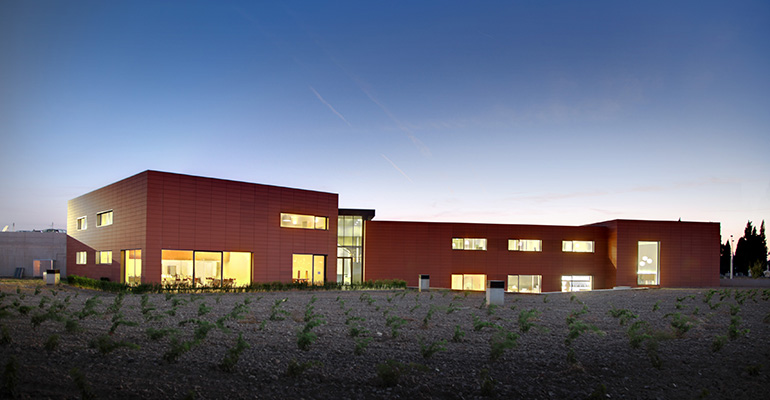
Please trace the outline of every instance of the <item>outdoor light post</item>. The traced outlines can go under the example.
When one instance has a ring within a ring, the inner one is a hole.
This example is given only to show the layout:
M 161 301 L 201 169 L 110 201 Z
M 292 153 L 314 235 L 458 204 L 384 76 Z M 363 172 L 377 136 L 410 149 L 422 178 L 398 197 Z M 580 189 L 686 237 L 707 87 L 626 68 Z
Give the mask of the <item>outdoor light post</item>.
M 730 257 L 731 255 L 730 264 L 730 279 L 733 279 L 733 264 L 734 252 L 733 250 L 734 246 L 734 242 L 733 235 L 730 235 L 731 245 L 731 249 L 730 247 L 731 252 Z

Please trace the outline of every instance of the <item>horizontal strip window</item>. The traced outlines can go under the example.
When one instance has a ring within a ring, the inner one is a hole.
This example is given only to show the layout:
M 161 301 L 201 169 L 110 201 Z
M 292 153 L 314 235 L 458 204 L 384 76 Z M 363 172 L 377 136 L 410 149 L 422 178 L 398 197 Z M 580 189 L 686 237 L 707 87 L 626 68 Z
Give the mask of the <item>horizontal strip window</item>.
M 591 291 L 592 289 L 592 276 L 588 275 L 583 276 L 579 275 L 572 276 L 561 276 L 561 291 L 564 292 Z
M 81 252 L 76 252 L 76 264 L 81 265 L 83 265 L 87 263 L 87 252 L 85 251 L 79 251 Z
M 511 251 L 537 252 L 542 252 L 542 240 L 522 239 L 509 239 L 508 244 L 508 250 Z
M 562 241 L 562 252 L 575 252 L 594 253 L 594 241 Z
M 452 238 L 452 250 L 487 250 L 487 238 Z
M 87 228 L 87 218 L 88 217 L 84 216 L 76 219 L 76 229 L 79 230 L 86 230 Z
M 542 275 L 508 275 L 507 290 L 508 292 L 527 293 L 541 293 Z
M 486 288 L 486 275 L 482 274 L 451 274 L 451 286 L 452 290 L 484 291 Z
M 96 254 L 96 258 L 97 264 L 112 264 L 112 251 L 97 251 Z
M 112 225 L 113 221 L 113 212 L 114 211 L 111 210 L 103 212 L 97 214 L 96 217 L 97 221 L 96 222 L 97 227 Z
M 292 228 L 322 230 L 328 230 L 328 217 L 282 213 L 281 214 L 281 227 Z

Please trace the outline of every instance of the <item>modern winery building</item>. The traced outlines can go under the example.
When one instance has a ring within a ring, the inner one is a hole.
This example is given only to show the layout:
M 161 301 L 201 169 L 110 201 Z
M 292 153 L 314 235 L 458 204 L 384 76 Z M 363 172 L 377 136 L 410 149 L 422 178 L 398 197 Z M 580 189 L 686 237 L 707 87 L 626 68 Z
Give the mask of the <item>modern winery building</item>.
M 68 224 L 67 262 L 69 274 L 136 284 L 147 283 L 242 286 L 255 282 L 357 283 L 365 280 L 400 279 L 415 287 L 421 274 L 430 275 L 430 286 L 460 290 L 484 290 L 487 280 L 504 280 L 509 292 L 543 292 L 605 289 L 619 286 L 684 287 L 719 286 L 720 227 L 718 223 L 669 221 L 615 220 L 580 226 L 523 225 L 386 221 L 375 220 L 375 210 L 338 209 L 338 194 L 154 171 L 146 171 L 68 201 Z

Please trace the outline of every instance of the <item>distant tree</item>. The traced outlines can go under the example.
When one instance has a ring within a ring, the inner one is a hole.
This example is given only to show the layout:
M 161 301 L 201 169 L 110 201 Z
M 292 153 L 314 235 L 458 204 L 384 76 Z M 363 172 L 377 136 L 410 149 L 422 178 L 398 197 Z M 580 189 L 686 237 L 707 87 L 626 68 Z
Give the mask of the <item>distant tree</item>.
M 739 239 L 736 249 L 734 259 L 734 272 L 738 273 L 747 274 L 752 270 L 752 276 L 759 277 L 767 264 L 768 251 L 763 220 L 759 233 L 757 230 L 749 220 L 744 231 L 744 236 Z
M 720 246 L 720 274 L 724 275 L 728 275 L 730 271 L 731 255 L 731 251 L 732 251 L 730 243 L 728 239 L 725 243 Z

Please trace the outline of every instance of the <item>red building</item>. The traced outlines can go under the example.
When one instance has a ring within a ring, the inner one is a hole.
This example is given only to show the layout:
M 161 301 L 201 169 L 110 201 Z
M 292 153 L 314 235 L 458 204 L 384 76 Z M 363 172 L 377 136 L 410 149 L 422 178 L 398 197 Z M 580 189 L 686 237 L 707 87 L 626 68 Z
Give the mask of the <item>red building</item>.
M 153 171 L 146 171 L 69 201 L 68 209 L 67 273 L 134 284 L 139 282 L 202 285 L 246 285 L 252 282 L 283 281 L 351 283 L 377 279 L 405 279 L 410 286 L 417 286 L 418 274 L 430 274 L 431 286 L 467 290 L 483 290 L 487 280 L 504 280 L 509 291 L 532 292 L 610 288 L 617 286 L 655 286 L 672 287 L 719 286 L 719 223 L 614 220 L 585 226 L 556 226 L 372 221 L 374 210 L 338 209 L 338 194 L 327 193 Z

